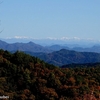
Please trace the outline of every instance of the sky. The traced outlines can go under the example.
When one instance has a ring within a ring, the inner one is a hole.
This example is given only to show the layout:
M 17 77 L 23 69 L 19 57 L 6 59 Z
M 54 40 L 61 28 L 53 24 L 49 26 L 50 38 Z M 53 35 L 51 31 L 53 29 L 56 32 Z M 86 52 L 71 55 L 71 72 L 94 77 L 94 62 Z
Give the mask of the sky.
M 65 38 L 88 39 L 100 40 L 100 0 L 0 0 L 1 1 L 0 6 L 0 30 L 2 31 L 0 34 L 0 38 L 14 38 L 12 37 L 21 38 Z

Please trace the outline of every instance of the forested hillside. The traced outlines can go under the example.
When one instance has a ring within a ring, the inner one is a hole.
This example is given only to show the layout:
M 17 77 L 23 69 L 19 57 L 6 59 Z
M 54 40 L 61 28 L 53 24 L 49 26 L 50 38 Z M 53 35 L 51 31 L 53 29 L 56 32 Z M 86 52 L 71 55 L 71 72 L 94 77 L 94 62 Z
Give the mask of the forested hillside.
M 27 53 L 28 53 L 37 57 L 38 57 L 48 63 L 53 64 L 57 66 L 60 66 L 73 63 L 82 63 L 80 64 L 89 63 L 93 63 L 100 62 L 100 53 L 88 52 L 79 52 L 71 50 L 61 49 L 60 51 L 56 51 L 51 53 L 46 54 L 48 53 L 40 53 L 26 52 Z
M 100 62 L 100 53 L 90 52 L 79 52 L 72 50 L 67 50 L 69 49 L 68 47 L 64 47 L 66 49 L 61 49 L 62 47 L 58 45 L 51 46 L 51 50 L 49 47 L 44 47 L 40 45 L 36 44 L 32 42 L 24 43 L 7 43 L 3 41 L 0 40 L 0 49 L 7 50 L 11 52 L 16 52 L 17 50 L 22 51 L 31 55 L 39 58 L 50 64 L 57 65 L 55 66 L 60 66 L 73 63 L 93 63 Z M 99 50 L 99 46 L 94 46 L 95 50 Z M 59 50 L 57 51 L 54 50 Z
M 37 58 L 18 51 L 13 54 L 10 53 L 10 52 L 2 50 L 0 50 L 0 96 L 9 96 L 9 100 L 84 100 L 100 100 L 99 95 L 100 97 L 100 64 L 87 67 L 85 67 L 83 66 L 78 68 L 77 66 L 74 68 L 59 68 L 52 65 L 48 64 Z

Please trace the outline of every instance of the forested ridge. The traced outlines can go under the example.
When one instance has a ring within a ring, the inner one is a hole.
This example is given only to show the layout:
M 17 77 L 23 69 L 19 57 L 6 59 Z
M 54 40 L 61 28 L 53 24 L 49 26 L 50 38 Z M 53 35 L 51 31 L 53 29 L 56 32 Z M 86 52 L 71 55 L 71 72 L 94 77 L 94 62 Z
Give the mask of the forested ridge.
M 77 63 L 75 64 L 80 63 L 82 64 L 87 63 L 95 63 L 100 62 L 100 53 L 90 52 L 79 52 L 71 50 L 63 49 L 61 49 L 61 50 L 49 53 L 42 53 L 44 52 L 40 53 L 26 52 L 27 53 L 34 56 L 38 57 L 46 62 L 50 64 L 53 64 L 57 66 L 60 66 L 68 64 Z
M 87 65 L 87 67 L 84 67 L 84 65 L 80 67 L 66 68 L 60 68 L 53 65 L 51 65 L 37 58 L 26 54 L 22 52 L 18 51 L 14 53 L 13 54 L 7 51 L 1 50 L 0 51 L 0 96 L 6 95 L 4 96 L 9 96 L 9 100 L 100 100 L 99 95 L 100 97 L 100 64 L 96 64 L 92 66 L 91 65 Z
M 85 50 L 85 52 L 78 52 L 78 50 L 74 49 L 77 51 L 75 51 L 70 48 L 66 47 L 62 48 L 64 47 L 59 47 L 59 45 L 57 46 L 58 45 L 50 46 L 57 49 L 57 51 L 52 49 L 53 48 L 49 49 L 51 48 L 45 46 L 45 47 L 40 45 L 33 42 L 23 43 L 17 43 L 19 42 L 13 43 L 7 43 L 3 41 L 0 40 L 0 48 L 4 50 L 7 50 L 11 52 L 16 52 L 16 50 L 22 51 L 26 53 L 39 58 L 50 64 L 52 64 L 58 66 L 67 65 L 65 64 L 80 63 L 82 64 L 87 63 L 93 63 L 100 62 L 100 53 L 97 53 L 96 50 L 99 52 L 100 48 L 100 46 L 93 46 L 93 48 L 91 48 L 95 51 L 93 52 L 92 50 L 88 51 L 90 50 Z M 79 51 L 81 51 L 80 49 Z

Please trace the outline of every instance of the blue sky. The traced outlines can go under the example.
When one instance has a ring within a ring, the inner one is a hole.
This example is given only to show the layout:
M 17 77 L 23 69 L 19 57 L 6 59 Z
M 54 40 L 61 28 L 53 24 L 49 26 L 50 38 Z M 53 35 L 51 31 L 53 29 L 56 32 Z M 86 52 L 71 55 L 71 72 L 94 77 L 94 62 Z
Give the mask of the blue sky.
M 65 37 L 70 38 L 77 37 L 83 39 L 91 38 L 92 39 L 96 40 L 100 40 L 100 0 L 0 0 L 0 1 L 4 1 L 0 4 L 0 21 L 1 19 L 0 25 L 0 29 L 4 31 L 0 34 L 1 39 L 2 38 L 11 37 L 16 37 L 14 36 L 20 37 L 24 37 L 41 38 L 45 38 L 49 37 L 54 38 L 60 38 Z

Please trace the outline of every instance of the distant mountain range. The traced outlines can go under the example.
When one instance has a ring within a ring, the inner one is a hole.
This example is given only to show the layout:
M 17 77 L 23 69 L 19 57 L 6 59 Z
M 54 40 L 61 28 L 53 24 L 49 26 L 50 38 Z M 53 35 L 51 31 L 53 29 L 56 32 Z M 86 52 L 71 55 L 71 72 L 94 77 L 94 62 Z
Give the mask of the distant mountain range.
M 100 41 L 92 39 L 88 39 L 87 37 L 87 39 L 83 39 L 78 37 L 65 37 L 55 38 L 53 37 L 41 38 L 42 37 L 38 38 L 31 37 L 21 36 L 14 36 L 16 37 L 12 37 L 0 38 L 0 40 L 5 41 L 10 43 L 14 43 L 19 42 L 27 43 L 31 41 L 37 43 L 35 44 L 39 44 L 45 46 L 50 45 L 61 44 L 59 45 L 67 44 L 68 47 L 81 47 L 79 46 L 84 47 L 88 47 L 92 46 L 96 44 L 100 44 Z
M 15 50 L 24 51 L 37 52 L 44 52 L 47 53 L 52 51 L 40 45 L 36 44 L 32 42 L 26 43 L 14 43 L 10 44 L 0 40 L 0 48 L 5 50 L 12 51 L 17 51 Z
M 59 66 L 65 65 L 68 64 L 77 63 L 75 64 L 81 63 L 79 64 L 89 63 L 93 63 L 100 62 L 100 54 L 99 53 L 87 52 L 78 52 L 70 50 L 62 49 L 60 51 L 56 51 L 51 53 L 45 54 L 47 53 L 39 53 L 25 52 L 27 53 L 37 57 L 45 61 L 45 62 Z
M 91 47 L 85 48 L 87 47 L 83 48 L 85 47 L 81 47 L 77 45 L 72 45 L 75 47 L 70 48 L 69 46 L 65 45 L 54 45 L 50 46 L 47 46 L 45 47 L 53 51 L 58 51 L 62 49 L 72 50 L 80 52 L 93 52 L 100 53 L 100 45 L 95 45 Z
M 62 49 L 73 50 L 81 52 L 95 52 L 100 53 L 100 45 L 95 45 L 91 47 L 84 47 L 83 45 L 83 47 L 77 44 L 72 44 L 68 45 L 70 44 L 65 44 L 63 45 L 57 44 L 49 46 L 42 46 L 33 42 L 23 43 L 22 42 L 8 43 L 0 40 L 0 48 L 5 50 L 14 51 L 19 50 L 24 51 L 39 52 L 47 52 L 58 51 Z
M 17 43 L 19 42 L 15 43 L 7 43 L 3 41 L 0 41 L 0 49 L 8 50 L 9 51 L 13 52 L 18 50 L 20 51 L 24 51 L 24 52 L 34 56 L 38 57 L 43 60 L 47 62 L 48 63 L 53 64 L 58 66 L 67 65 L 65 64 L 80 63 L 93 63 L 100 62 L 100 46 L 98 45 L 96 45 L 90 48 L 86 48 L 78 47 L 70 48 L 66 46 L 56 45 L 48 46 L 44 46 L 46 47 L 33 43 L 34 42 L 22 43 Z

